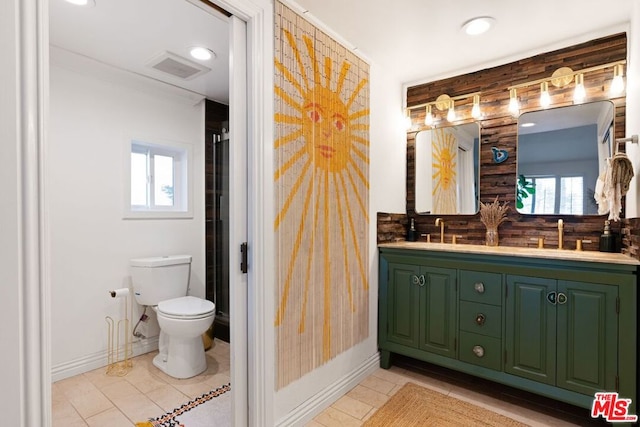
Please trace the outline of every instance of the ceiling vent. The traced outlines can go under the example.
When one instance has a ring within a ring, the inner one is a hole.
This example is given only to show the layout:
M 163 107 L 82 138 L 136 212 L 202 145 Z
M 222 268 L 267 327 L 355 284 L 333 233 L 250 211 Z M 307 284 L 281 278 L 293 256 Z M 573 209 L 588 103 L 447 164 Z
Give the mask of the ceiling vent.
M 210 69 L 197 63 L 169 52 L 163 52 L 163 53 L 151 59 L 147 64 L 150 67 L 162 72 L 184 80 L 189 80 L 206 73 L 210 71 Z

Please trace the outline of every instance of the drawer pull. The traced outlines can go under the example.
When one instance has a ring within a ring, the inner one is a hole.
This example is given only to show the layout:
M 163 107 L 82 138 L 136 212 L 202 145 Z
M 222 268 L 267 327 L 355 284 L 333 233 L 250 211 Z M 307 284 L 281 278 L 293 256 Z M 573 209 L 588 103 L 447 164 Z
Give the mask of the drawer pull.
M 479 345 L 475 345 L 472 350 L 475 355 L 480 358 L 482 358 L 484 355 L 484 348 L 481 346 Z
M 479 326 L 483 326 L 486 320 L 486 316 L 484 314 L 480 313 L 478 313 L 475 320 L 476 322 Z
M 483 283 L 481 282 L 476 282 L 474 285 L 474 290 L 480 294 L 481 294 L 485 292 L 485 288 Z

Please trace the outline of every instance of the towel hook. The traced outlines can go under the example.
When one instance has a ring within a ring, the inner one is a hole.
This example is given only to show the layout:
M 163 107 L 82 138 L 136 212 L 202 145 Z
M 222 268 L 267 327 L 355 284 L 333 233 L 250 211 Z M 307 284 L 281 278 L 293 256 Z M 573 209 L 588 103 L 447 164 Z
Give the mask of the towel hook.
M 638 135 L 632 135 L 631 137 L 623 138 L 617 138 L 615 141 L 615 153 L 617 153 L 619 148 L 619 144 L 629 142 L 637 144 L 639 140 Z

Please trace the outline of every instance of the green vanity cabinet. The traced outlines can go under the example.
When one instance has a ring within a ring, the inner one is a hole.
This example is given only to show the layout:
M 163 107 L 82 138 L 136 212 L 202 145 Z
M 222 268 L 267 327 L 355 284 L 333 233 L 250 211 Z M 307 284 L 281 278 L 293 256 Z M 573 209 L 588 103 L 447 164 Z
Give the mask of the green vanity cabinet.
M 455 287 L 455 270 L 391 262 L 388 269 L 389 278 L 386 290 L 385 307 L 387 311 L 386 338 L 389 342 L 444 356 L 453 357 L 454 351 L 456 330 L 455 313 L 456 306 Z
M 635 413 L 637 394 L 637 337 L 638 315 L 637 273 L 640 262 L 619 254 L 559 252 L 541 250 L 533 255 L 511 248 L 488 249 L 480 246 L 400 243 L 379 245 L 379 319 L 378 341 L 383 369 L 391 366 L 393 354 L 400 354 L 519 388 L 589 409 L 595 392 L 616 390 L 622 398 L 630 398 Z
M 505 372 L 591 396 L 597 391 L 615 389 L 617 380 L 618 326 L 617 308 L 619 304 L 617 286 L 518 276 L 507 276 L 506 309 L 506 357 Z

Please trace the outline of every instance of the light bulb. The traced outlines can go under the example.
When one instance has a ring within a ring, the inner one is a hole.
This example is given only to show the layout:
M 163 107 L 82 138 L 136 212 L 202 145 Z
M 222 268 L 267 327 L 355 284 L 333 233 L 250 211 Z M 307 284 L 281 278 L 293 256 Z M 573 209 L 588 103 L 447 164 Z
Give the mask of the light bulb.
M 624 87 L 623 72 L 622 64 L 618 64 L 614 66 L 614 77 L 610 87 L 610 91 L 611 95 L 615 96 L 619 95 L 624 91 Z
M 412 126 L 412 122 L 411 118 L 410 111 L 409 109 L 406 109 L 404 120 L 405 127 L 406 129 L 410 129 Z
M 517 97 L 516 89 L 514 88 L 515 89 L 510 89 L 510 97 L 509 106 L 508 108 L 510 113 L 515 116 L 519 114 L 519 103 Z
M 432 125 L 434 120 L 432 112 L 432 108 L 430 104 L 426 106 L 425 125 L 431 126 Z
M 586 92 L 584 86 L 584 79 L 582 74 L 579 74 L 575 76 L 575 81 L 576 87 L 575 85 L 573 100 L 574 98 L 574 103 L 581 103 L 585 100 L 586 94 Z
M 548 82 L 542 82 L 541 85 L 540 104 L 542 108 L 548 108 L 551 102 L 551 101 L 548 89 Z
M 481 116 L 480 103 L 480 99 L 479 95 L 474 95 L 473 98 L 473 106 L 471 112 L 472 117 L 478 120 Z
M 456 119 L 455 111 L 454 106 L 454 101 L 452 100 L 450 100 L 448 113 L 447 114 L 447 120 L 450 122 L 455 121 Z

